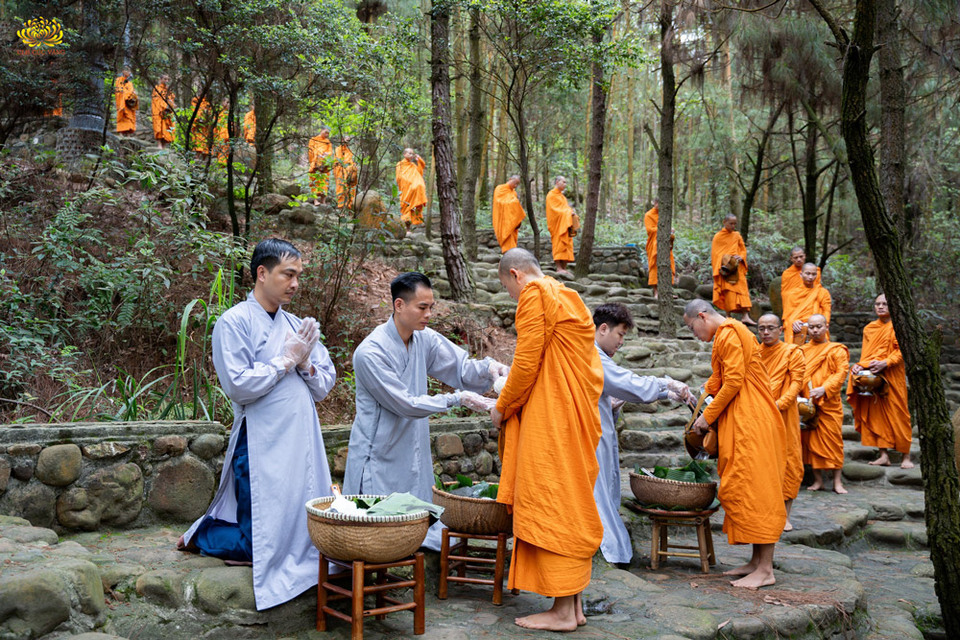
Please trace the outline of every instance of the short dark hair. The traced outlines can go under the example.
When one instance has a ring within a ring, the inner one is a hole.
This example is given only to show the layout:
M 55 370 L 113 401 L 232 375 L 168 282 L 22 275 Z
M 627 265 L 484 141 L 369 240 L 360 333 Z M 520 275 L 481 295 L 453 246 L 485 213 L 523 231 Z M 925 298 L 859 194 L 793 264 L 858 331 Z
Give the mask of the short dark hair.
M 268 271 L 272 271 L 273 268 L 283 260 L 289 258 L 301 258 L 300 251 L 288 241 L 277 238 L 269 238 L 258 243 L 254 249 L 250 265 L 253 278 L 256 279 L 259 265 L 265 266 Z
M 406 302 L 409 302 L 418 287 L 425 287 L 432 290 L 431 282 L 428 277 L 419 272 L 408 272 L 399 275 L 393 279 L 390 285 L 391 297 L 392 306 L 398 298 L 402 299 Z
M 612 329 L 620 325 L 625 325 L 628 330 L 632 329 L 635 325 L 629 310 L 623 303 L 604 303 L 597 307 L 594 312 L 593 317 L 595 327 L 599 328 L 601 324 L 605 324 Z

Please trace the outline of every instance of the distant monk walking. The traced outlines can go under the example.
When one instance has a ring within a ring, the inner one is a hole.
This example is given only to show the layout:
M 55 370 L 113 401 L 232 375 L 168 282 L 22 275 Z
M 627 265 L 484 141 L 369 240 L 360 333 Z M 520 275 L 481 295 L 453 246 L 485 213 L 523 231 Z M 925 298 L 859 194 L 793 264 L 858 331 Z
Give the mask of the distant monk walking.
M 648 283 L 651 287 L 653 292 L 654 298 L 658 299 L 657 244 L 658 225 L 659 215 L 658 200 L 654 200 L 653 207 L 644 214 L 644 225 L 647 235 L 646 252 L 648 260 Z M 673 239 L 671 236 L 670 267 L 671 265 L 671 283 L 675 282 L 676 271 L 673 250 Z
M 802 287 L 793 291 L 790 296 L 789 308 L 785 302 L 783 312 L 784 340 L 789 343 L 802 344 L 806 337 L 805 327 L 809 318 L 816 314 L 823 315 L 829 324 L 832 304 L 828 290 L 819 283 L 820 273 L 816 265 L 812 263 L 804 263 L 801 272 Z
M 353 152 L 349 147 L 351 136 L 343 135 L 340 144 L 335 151 L 335 163 L 333 169 L 338 208 L 353 207 L 357 191 L 358 171 Z
M 426 162 L 411 148 L 404 148 L 403 157 L 396 165 L 396 181 L 399 193 L 401 206 L 401 221 L 408 229 L 412 226 L 424 224 L 422 211 L 427 202 L 426 186 L 423 177 Z
M 329 188 L 328 177 L 331 170 L 333 149 L 329 135 L 330 131 L 329 127 L 322 127 L 318 135 L 310 139 L 308 146 L 308 171 L 312 192 L 314 196 L 314 205 L 325 204 Z
M 255 108 L 252 106 L 245 115 L 243 123 L 243 130 L 244 140 L 251 145 L 255 145 L 257 121 L 256 120 Z
M 155 139 L 161 149 L 174 140 L 173 131 L 174 94 L 170 86 L 170 75 L 161 75 L 159 83 L 155 87 L 152 94 L 151 107 L 152 125 Z
M 494 190 L 492 208 L 492 222 L 496 237 L 503 253 L 517 247 L 519 228 L 526 215 L 516 192 L 516 188 L 520 182 L 520 175 L 511 175 L 506 183 L 497 186 Z
M 751 307 L 747 281 L 747 257 L 745 244 L 741 235 L 736 231 L 737 217 L 729 213 L 724 219 L 722 230 L 716 233 L 712 241 L 711 252 L 711 262 L 713 281 L 713 304 L 730 314 L 740 314 L 743 324 L 756 325 L 749 315 Z
M 116 115 L 117 124 L 116 129 L 117 134 L 124 135 L 134 135 L 136 131 L 136 119 L 139 100 L 131 79 L 132 73 L 129 68 L 124 68 L 121 75 L 116 78 L 114 89 L 115 93 Z
M 555 186 L 546 196 L 546 216 L 548 229 L 551 235 L 553 260 L 558 274 L 569 273 L 566 268 L 569 262 L 574 260 L 574 254 L 573 237 L 576 232 L 574 228 L 574 212 L 563 192 L 567 185 L 566 177 L 558 176 L 555 180 Z

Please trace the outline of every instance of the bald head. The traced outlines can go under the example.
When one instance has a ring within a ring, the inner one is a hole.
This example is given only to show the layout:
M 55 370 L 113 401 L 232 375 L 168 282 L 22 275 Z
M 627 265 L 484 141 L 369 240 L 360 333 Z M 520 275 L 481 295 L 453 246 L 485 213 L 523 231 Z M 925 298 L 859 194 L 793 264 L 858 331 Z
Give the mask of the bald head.
M 723 228 L 729 231 L 735 231 L 737 224 L 737 217 L 732 214 L 727 214 L 723 220 Z
M 543 275 L 541 269 L 540 264 L 536 257 L 530 252 L 525 249 L 517 247 L 509 250 L 502 255 L 499 265 L 498 274 L 502 277 L 508 274 L 513 270 L 539 277 Z
M 772 346 L 778 342 L 782 334 L 782 326 L 780 318 L 776 314 L 769 313 L 761 316 L 757 322 L 757 329 L 760 340 L 765 346 Z
M 521 180 L 520 176 L 518 174 L 514 174 L 508 177 L 507 183 L 510 187 L 514 189 L 520 184 Z
M 806 260 L 806 256 L 805 251 L 802 247 L 794 247 L 791 252 L 790 257 L 790 261 L 796 268 L 801 269 Z
M 805 287 L 812 288 L 816 281 L 818 274 L 818 268 L 816 264 L 808 262 L 801 267 L 801 278 Z
M 824 315 L 820 314 L 812 314 L 807 321 L 808 334 L 812 342 L 817 343 L 822 343 L 827 341 L 828 337 L 828 322 Z
M 716 310 L 710 302 L 700 299 L 694 299 L 687 303 L 684 310 L 684 319 L 697 317 L 702 313 L 717 315 L 719 315 Z
M 723 323 L 724 319 L 709 302 L 699 299 L 689 301 L 684 310 L 684 322 L 691 330 L 696 338 L 705 342 L 711 341 L 720 325 Z

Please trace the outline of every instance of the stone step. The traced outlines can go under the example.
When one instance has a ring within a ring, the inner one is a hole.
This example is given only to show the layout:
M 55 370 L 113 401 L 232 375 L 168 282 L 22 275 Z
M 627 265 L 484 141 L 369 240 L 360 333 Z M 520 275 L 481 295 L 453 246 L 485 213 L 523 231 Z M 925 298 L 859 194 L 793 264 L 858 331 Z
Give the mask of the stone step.
M 893 522 L 885 521 L 872 523 L 864 529 L 864 535 L 867 540 L 874 544 L 888 547 L 914 549 L 928 547 L 928 539 L 927 532 L 923 522 L 898 521 Z
M 665 431 L 652 431 L 625 429 L 619 433 L 620 450 L 624 452 L 639 453 L 683 453 L 683 434 L 681 429 Z

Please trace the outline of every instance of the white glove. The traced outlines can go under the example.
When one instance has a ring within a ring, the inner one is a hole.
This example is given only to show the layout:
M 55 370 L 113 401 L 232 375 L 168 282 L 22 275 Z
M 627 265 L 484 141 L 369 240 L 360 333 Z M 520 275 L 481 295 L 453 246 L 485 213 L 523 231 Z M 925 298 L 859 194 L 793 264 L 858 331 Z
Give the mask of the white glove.
M 503 376 L 496 379 L 493 384 L 492 388 L 495 393 L 499 396 L 503 389 L 508 379 L 508 376 Z
M 297 363 L 298 368 L 305 371 L 309 371 L 311 367 L 310 358 L 313 349 L 319 341 L 320 333 L 319 324 L 312 316 L 304 319 L 297 333 L 298 336 L 309 344 L 308 348 L 301 359 Z
M 289 332 L 285 338 L 284 347 L 282 354 L 270 361 L 275 365 L 288 371 L 303 360 L 304 358 L 308 358 L 313 345 L 309 341 L 299 330 L 297 333 Z
M 509 367 L 505 365 L 494 360 L 489 364 L 488 370 L 492 378 L 496 379 L 502 377 L 506 377 L 509 373 Z
M 496 406 L 496 400 L 482 396 L 476 393 L 468 391 L 460 391 L 460 405 L 480 413 L 487 413 Z
M 613 412 L 616 412 L 625 405 L 626 401 L 622 399 L 616 398 L 611 398 L 611 408 Z
M 688 385 L 676 380 L 668 379 L 667 383 L 668 397 L 671 401 L 679 403 L 689 403 L 693 398 Z

